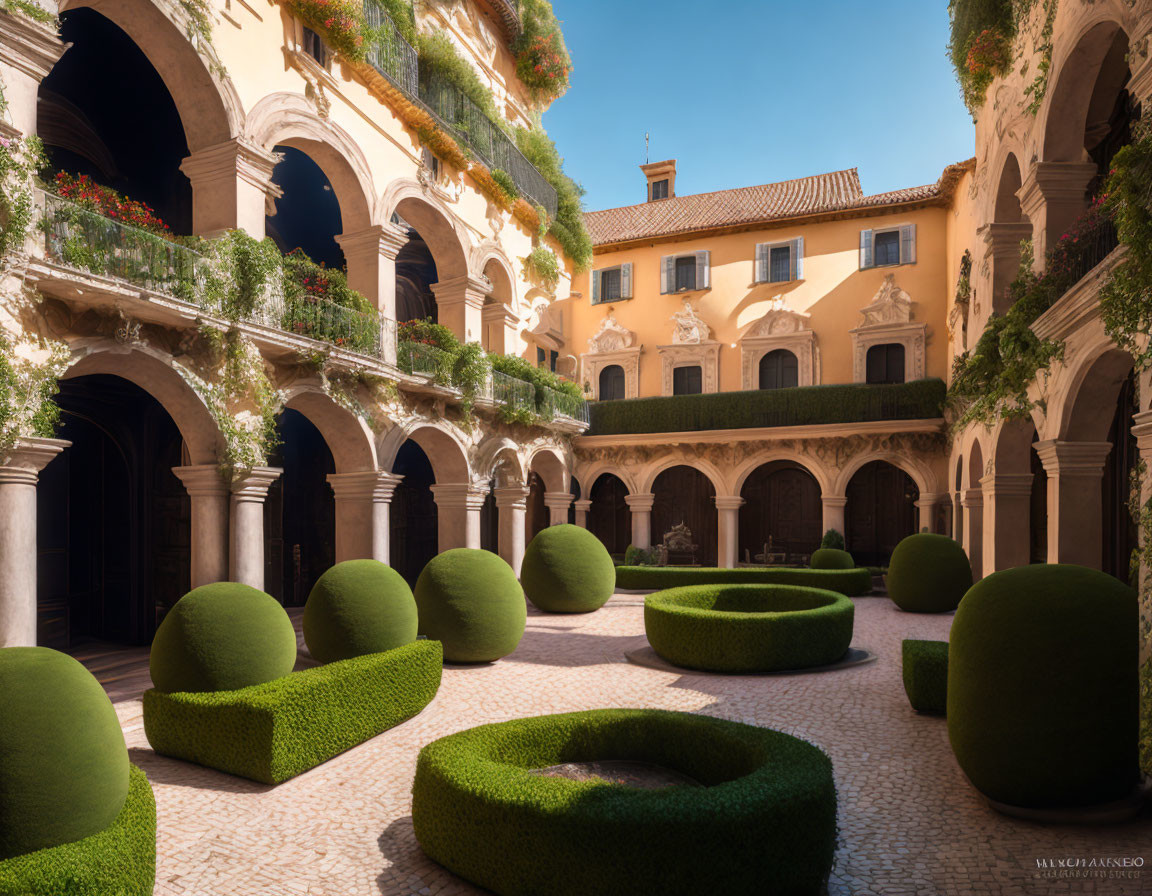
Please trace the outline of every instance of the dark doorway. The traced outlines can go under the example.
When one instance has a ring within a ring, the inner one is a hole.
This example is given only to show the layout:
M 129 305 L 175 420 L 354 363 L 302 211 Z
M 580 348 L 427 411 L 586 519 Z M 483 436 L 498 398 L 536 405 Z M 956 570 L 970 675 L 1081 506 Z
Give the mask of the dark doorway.
M 885 566 L 889 561 L 893 550 L 902 539 L 916 532 L 916 502 L 919 498 L 918 489 L 911 477 L 902 470 L 884 461 L 873 461 L 863 466 L 852 478 L 847 488 L 846 529 L 845 535 L 847 547 L 859 565 Z
M 740 509 L 740 559 L 754 559 L 771 540 L 773 552 L 787 552 L 790 562 L 802 562 L 820 546 L 823 511 L 819 484 L 812 474 L 799 465 L 788 461 L 777 461 L 758 467 L 745 481 L 741 494 L 747 503 Z
M 1047 473 L 1035 449 L 1038 436 L 1034 433 L 1030 450 L 1030 469 L 1033 475 L 1030 499 L 1030 563 L 1048 563 L 1048 552 Z
M 673 369 L 673 395 L 702 394 L 702 369 L 699 365 L 689 367 L 678 367 Z
M 1105 464 L 1103 479 L 1102 570 L 1128 583 L 1131 577 L 1131 560 L 1133 552 L 1138 546 L 1138 529 L 1129 509 L 1131 476 L 1139 457 L 1137 441 L 1132 432 L 1133 416 L 1138 410 L 1136 398 L 1137 387 L 1134 372 L 1124 381 L 1117 397 L 1115 411 L 1107 439 L 1113 445 Z
M 404 477 L 397 486 L 390 509 L 390 564 L 413 586 L 425 565 L 438 551 L 438 523 L 437 510 L 431 489 L 435 481 L 433 469 L 428 457 L 416 442 L 409 440 L 402 444 L 391 472 Z
M 190 588 L 190 500 L 171 468 L 182 465 L 182 437 L 165 409 L 144 390 L 116 376 L 92 375 L 61 381 L 57 400 L 62 410 L 61 437 L 73 443 L 41 473 L 37 494 L 38 580 L 38 643 L 65 650 L 90 640 L 133 645 L 148 644 L 163 614 Z
M 696 564 L 715 567 L 717 560 L 717 512 L 714 502 L 715 490 L 709 478 L 694 468 L 680 465 L 667 469 L 657 476 L 653 486 L 655 498 L 652 513 L 652 528 L 651 535 L 653 544 L 660 544 L 665 534 L 675 526 L 684 522 L 691 532 L 693 542 L 696 546 Z
M 870 384 L 897 384 L 905 382 L 905 347 L 900 343 L 874 345 L 869 348 L 866 357 L 866 382 Z
M 499 538 L 499 510 L 496 504 L 494 491 L 497 486 L 496 480 L 492 479 L 489 483 L 489 489 L 481 509 L 480 520 L 481 549 L 498 554 Z
M 590 531 L 600 539 L 610 553 L 622 557 L 631 542 L 631 514 L 625 499 L 628 491 L 623 481 L 613 474 L 605 473 L 598 477 L 592 486 L 590 493 L 591 506 L 588 516 L 588 526 Z
M 550 525 L 550 512 L 545 502 L 546 486 L 538 473 L 531 472 L 528 479 L 529 490 L 526 513 L 526 544 L 531 542 L 535 535 Z
M 778 349 L 764 354 L 759 363 L 759 388 L 764 390 L 798 387 L 798 361 L 796 355 L 790 351 L 783 349 Z
M 623 367 L 619 365 L 609 365 L 600 370 L 599 381 L 598 400 L 604 401 L 625 399 L 625 373 Z

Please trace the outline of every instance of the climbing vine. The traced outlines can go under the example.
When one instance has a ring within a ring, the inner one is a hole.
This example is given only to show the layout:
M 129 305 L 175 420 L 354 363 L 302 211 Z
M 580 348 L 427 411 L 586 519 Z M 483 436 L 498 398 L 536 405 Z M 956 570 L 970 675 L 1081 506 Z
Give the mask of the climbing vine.
M 33 177 L 44 162 L 43 148 L 39 138 L 33 135 L 26 137 L 0 137 L 0 268 L 9 254 L 22 248 L 34 217 Z M 3 110 L 3 98 L 0 94 L 0 114 Z
M 5 457 L 19 439 L 31 437 L 54 437 L 59 420 L 60 410 L 54 400 L 58 379 L 68 367 L 70 356 L 67 346 L 62 343 L 46 339 L 15 343 L 0 329 L 0 458 Z
M 537 245 L 523 260 L 525 268 L 528 274 L 549 290 L 554 290 L 559 281 L 561 272 L 559 260 L 555 253 L 547 247 L 542 245 Z
M 16 14 L 21 14 L 35 21 L 54 27 L 58 26 L 58 19 L 56 15 L 41 7 L 31 0 L 0 0 L 0 11 Z

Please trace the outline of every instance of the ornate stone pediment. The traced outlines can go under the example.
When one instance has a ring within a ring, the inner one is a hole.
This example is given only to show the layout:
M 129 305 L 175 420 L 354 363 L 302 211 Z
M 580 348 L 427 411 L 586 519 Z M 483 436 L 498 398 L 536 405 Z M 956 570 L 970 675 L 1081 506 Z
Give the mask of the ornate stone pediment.
M 860 328 L 908 323 L 912 321 L 912 300 L 904 290 L 895 284 L 893 274 L 887 274 L 882 286 L 870 304 L 860 310 L 863 317 Z
M 702 320 L 691 304 L 690 299 L 684 298 L 683 309 L 675 313 L 672 318 L 674 325 L 672 345 L 690 345 L 708 342 L 711 336 L 710 326 Z
M 612 313 L 609 313 L 602 322 L 600 327 L 596 334 L 588 340 L 589 352 L 597 354 L 622 351 L 633 347 L 635 340 L 635 333 L 619 324 Z
M 873 346 L 889 344 L 903 345 L 905 349 L 905 381 L 921 380 L 925 375 L 925 348 L 928 335 L 926 323 L 913 321 L 911 297 L 895 284 L 893 275 L 889 274 L 872 302 L 860 311 L 864 321 L 850 332 L 853 342 L 853 360 L 854 382 L 866 382 L 867 353 Z
M 744 338 L 756 338 L 791 335 L 810 329 L 810 315 L 805 314 L 787 309 L 779 305 L 775 305 L 762 317 L 753 323 L 745 333 Z
M 819 349 L 816 342 L 815 332 L 810 327 L 810 315 L 786 308 L 781 301 L 774 301 L 768 311 L 746 329 L 740 340 L 742 368 L 742 388 L 746 390 L 759 388 L 759 363 L 767 353 L 780 349 L 789 351 L 797 357 L 798 386 L 818 385 L 821 380 Z

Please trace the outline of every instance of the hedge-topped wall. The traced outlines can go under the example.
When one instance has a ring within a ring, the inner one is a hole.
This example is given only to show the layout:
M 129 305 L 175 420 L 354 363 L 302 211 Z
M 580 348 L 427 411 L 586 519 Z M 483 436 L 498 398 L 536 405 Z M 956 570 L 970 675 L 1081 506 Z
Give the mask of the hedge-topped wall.
M 946 388 L 941 379 L 926 379 L 903 384 L 889 385 L 856 384 L 811 386 L 786 389 L 743 391 L 597 402 L 590 405 L 591 427 L 586 435 L 598 435 L 676 432 L 935 418 L 941 417 Z

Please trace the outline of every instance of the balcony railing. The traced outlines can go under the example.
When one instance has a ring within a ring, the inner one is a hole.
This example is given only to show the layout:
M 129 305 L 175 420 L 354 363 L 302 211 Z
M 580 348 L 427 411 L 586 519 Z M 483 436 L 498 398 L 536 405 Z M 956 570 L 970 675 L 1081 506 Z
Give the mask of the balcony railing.
M 542 406 L 544 416 L 553 418 L 566 417 L 586 424 L 590 422 L 589 403 L 583 399 L 551 388 L 543 390 Z
M 530 383 L 497 371 L 493 371 L 491 378 L 492 399 L 516 410 L 526 410 L 532 412 L 536 411 L 535 392 L 535 387 Z
M 416 50 L 403 37 L 392 19 L 377 0 L 364 0 L 364 14 L 367 25 L 376 32 L 377 38 L 368 48 L 367 61 L 382 74 L 412 97 L 417 97 L 419 93 L 418 72 L 418 60 Z
M 1110 220 L 1103 220 L 1093 233 L 1085 235 L 1078 243 L 1069 277 L 1070 282 L 1075 284 L 1092 271 L 1120 245 L 1118 234 L 1114 223 Z

